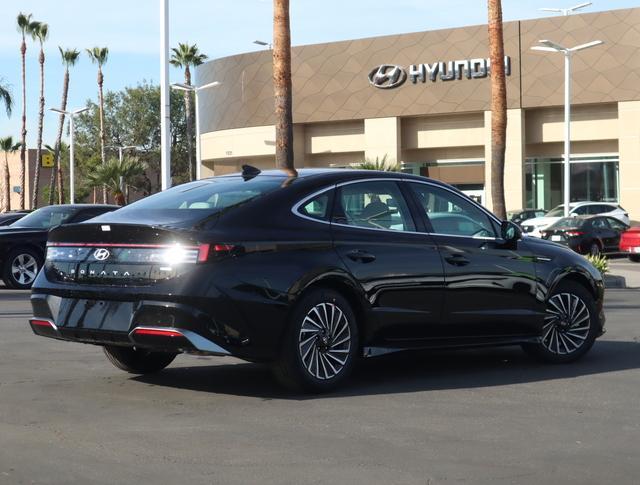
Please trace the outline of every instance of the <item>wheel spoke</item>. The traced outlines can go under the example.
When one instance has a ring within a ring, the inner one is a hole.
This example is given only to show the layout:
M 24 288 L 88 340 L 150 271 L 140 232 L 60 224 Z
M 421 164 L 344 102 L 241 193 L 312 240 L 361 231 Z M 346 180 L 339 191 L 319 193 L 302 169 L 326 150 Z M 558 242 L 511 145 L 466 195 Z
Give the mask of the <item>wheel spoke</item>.
M 568 355 L 579 349 L 587 339 L 590 328 L 590 315 L 588 307 L 578 295 L 570 293 L 561 293 L 552 296 L 547 303 L 546 315 L 542 330 L 541 343 L 549 352 L 560 355 Z

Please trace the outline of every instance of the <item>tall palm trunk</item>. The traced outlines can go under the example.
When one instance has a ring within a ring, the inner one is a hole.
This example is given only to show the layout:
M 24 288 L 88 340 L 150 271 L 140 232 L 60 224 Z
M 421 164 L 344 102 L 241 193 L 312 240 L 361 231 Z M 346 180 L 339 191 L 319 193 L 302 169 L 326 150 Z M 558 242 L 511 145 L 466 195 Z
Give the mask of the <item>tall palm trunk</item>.
M 8 159 L 8 154 L 6 151 L 5 154 L 3 172 L 3 186 L 2 190 L 3 194 L 2 201 L 2 209 L 7 211 L 11 210 L 10 189 L 10 177 Z
M 43 126 L 45 103 L 44 91 L 45 85 L 45 75 L 44 71 L 45 55 L 43 48 L 41 47 L 39 58 L 40 70 L 40 90 L 39 107 L 38 130 L 36 160 L 34 171 L 34 177 L 31 206 L 31 209 L 38 209 L 39 184 L 40 180 L 40 171 L 42 152 L 42 144 Z
M 502 219 L 506 219 L 506 212 L 504 192 L 504 174 L 506 139 L 507 116 L 506 85 L 504 57 L 503 29 L 501 0 L 488 0 L 488 27 L 491 69 L 491 184 L 492 208 L 495 214 Z
M 276 125 L 276 137 L 275 156 L 276 166 L 286 172 L 291 176 L 297 175 L 294 165 L 293 152 L 292 87 L 291 76 L 291 44 L 290 33 L 289 0 L 274 0 L 274 21 L 273 72 L 274 94 Z
M 64 114 L 60 114 L 59 118 L 59 122 L 57 135 L 54 150 L 55 150 L 54 157 L 54 167 L 51 173 L 50 182 L 49 205 L 53 205 L 56 185 L 57 182 L 58 200 L 59 205 L 64 203 L 64 183 L 62 174 L 61 155 L 61 147 L 65 116 Z M 63 88 L 61 106 L 62 111 L 66 110 L 69 86 L 69 69 L 66 68 L 63 81 Z
M 106 160 L 105 153 L 105 143 L 104 120 L 104 108 L 103 85 L 104 79 L 102 71 L 99 66 L 98 73 L 99 101 L 100 134 L 101 152 L 101 163 L 105 164 Z M 107 190 L 106 186 L 103 186 L 102 191 L 103 203 L 107 204 Z
M 26 42 L 25 35 L 23 33 L 21 46 L 22 80 L 22 125 L 21 136 L 20 161 L 19 184 L 21 189 L 20 196 L 19 208 L 24 210 L 25 200 L 25 182 L 26 160 L 26 137 L 27 135 L 26 120 Z M 9 193 L 8 205 L 10 206 L 10 195 Z
M 195 177 L 193 167 L 194 167 L 193 160 L 193 142 L 194 136 L 193 132 L 192 105 L 192 92 L 188 90 L 184 92 L 184 96 L 186 120 L 187 142 L 188 162 L 189 180 L 193 181 Z M 191 74 L 188 64 L 185 68 L 185 84 L 191 85 Z

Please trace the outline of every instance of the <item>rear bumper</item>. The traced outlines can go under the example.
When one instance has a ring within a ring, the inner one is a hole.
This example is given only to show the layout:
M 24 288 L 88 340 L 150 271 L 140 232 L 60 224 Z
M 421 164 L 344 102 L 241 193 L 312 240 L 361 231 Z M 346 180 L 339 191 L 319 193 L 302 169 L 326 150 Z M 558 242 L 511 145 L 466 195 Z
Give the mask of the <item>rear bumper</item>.
M 55 296 L 35 293 L 31 297 L 33 317 L 30 321 L 31 330 L 37 335 L 69 341 L 101 345 L 132 346 L 167 352 L 181 352 L 214 355 L 231 355 L 229 348 L 233 346 L 218 329 L 215 321 L 195 308 L 180 304 L 146 300 L 137 302 L 66 299 Z

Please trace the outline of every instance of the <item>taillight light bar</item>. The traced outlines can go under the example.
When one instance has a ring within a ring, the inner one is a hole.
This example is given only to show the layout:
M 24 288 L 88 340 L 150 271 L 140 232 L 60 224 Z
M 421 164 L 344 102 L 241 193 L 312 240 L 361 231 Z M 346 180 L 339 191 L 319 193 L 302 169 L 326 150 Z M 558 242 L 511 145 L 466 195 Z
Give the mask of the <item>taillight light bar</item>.
M 566 231 L 566 233 L 565 234 L 570 237 L 576 237 L 580 236 L 584 234 L 584 232 L 580 231 Z
M 200 244 L 199 249 L 198 262 L 200 263 L 207 262 L 211 257 L 228 255 L 234 252 L 238 247 L 238 246 L 231 244 L 210 243 L 206 244 Z

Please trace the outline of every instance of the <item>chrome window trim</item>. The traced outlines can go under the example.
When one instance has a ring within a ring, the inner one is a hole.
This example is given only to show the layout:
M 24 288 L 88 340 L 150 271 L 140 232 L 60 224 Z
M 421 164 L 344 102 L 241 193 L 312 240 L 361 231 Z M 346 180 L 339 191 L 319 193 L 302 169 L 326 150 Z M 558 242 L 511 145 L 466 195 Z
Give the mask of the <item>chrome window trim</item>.
M 299 208 L 308 201 L 327 191 L 336 189 L 343 186 L 363 182 L 374 182 L 385 181 L 417 183 L 431 186 L 443 189 L 461 198 L 460 193 L 445 186 L 428 181 L 418 180 L 407 178 L 392 177 L 394 178 L 371 178 L 351 180 L 332 185 L 316 191 L 300 200 L 291 208 L 291 212 L 296 216 L 314 222 L 329 225 L 334 225 L 347 228 L 373 231 L 386 232 L 396 234 L 416 234 L 434 236 L 452 237 L 470 239 L 474 240 L 497 241 L 501 239 L 498 237 L 475 237 L 471 236 L 447 234 L 432 232 L 410 231 L 402 231 L 387 229 L 383 229 L 362 227 L 317 219 L 304 215 L 299 212 Z M 479 209 L 500 226 L 501 222 L 498 218 L 485 208 L 469 198 L 466 198 L 470 203 Z

